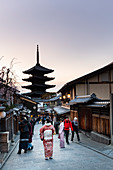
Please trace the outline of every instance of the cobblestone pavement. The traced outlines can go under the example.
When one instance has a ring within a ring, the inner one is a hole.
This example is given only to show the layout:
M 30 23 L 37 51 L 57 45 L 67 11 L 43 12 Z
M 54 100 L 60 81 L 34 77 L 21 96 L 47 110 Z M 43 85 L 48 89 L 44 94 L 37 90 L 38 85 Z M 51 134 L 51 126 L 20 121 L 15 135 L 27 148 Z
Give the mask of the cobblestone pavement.
M 2 170 L 101 170 L 99 169 L 106 170 L 112 170 L 113 168 L 113 159 L 111 159 L 99 153 L 92 150 L 87 147 L 84 147 L 85 144 L 85 138 L 82 137 L 82 134 L 80 134 L 81 140 L 81 143 L 79 144 L 76 143 L 76 137 L 75 135 L 75 140 L 72 144 L 71 140 L 69 145 L 66 144 L 66 148 L 64 148 L 60 149 L 58 135 L 54 135 L 54 149 L 53 160 L 45 160 L 44 157 L 44 153 L 43 144 L 39 137 L 39 130 L 41 127 L 41 125 L 36 125 L 35 128 L 35 133 L 33 139 L 33 141 L 34 149 L 25 154 L 25 153 L 21 152 L 23 153 L 20 155 L 17 154 L 18 148 L 18 144 L 17 146 L 5 164 L 2 168 Z M 82 140 L 83 140 L 84 140 L 83 143 Z

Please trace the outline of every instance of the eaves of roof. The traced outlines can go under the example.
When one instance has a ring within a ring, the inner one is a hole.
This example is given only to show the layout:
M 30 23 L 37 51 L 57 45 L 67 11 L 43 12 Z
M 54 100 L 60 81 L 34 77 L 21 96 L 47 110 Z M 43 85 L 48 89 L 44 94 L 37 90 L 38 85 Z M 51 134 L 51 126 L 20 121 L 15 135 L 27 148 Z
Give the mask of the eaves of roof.
M 80 96 L 76 96 L 75 99 L 71 100 L 69 103 L 69 105 L 80 104 L 84 104 L 94 101 L 100 101 L 100 99 L 98 99 L 94 93 L 90 95 Z
M 102 100 L 100 101 L 96 101 L 90 104 L 86 105 L 86 107 L 104 107 L 105 108 L 110 106 L 110 101 L 106 100 L 107 101 L 103 100 L 105 101 Z
M 55 70 L 49 69 L 47 68 L 40 65 L 41 64 L 36 64 L 35 66 L 25 71 L 23 71 L 23 73 L 28 74 L 33 74 L 39 72 L 37 71 L 41 72 L 50 73 L 54 71 Z
M 73 80 L 65 84 L 57 93 L 61 92 L 67 88 L 68 87 L 73 85 L 74 84 L 79 83 L 79 82 L 91 77 L 99 73 L 101 73 L 110 69 L 113 68 L 113 62 L 99 69 L 87 74 L 83 76 Z
M 34 100 L 27 96 L 21 95 L 23 94 L 18 94 L 21 100 L 22 100 L 35 104 L 40 104 L 38 102 Z
M 71 112 L 70 111 L 70 109 L 67 109 L 60 106 L 56 106 L 58 107 L 54 107 L 54 111 L 57 112 L 58 115 L 62 115 L 63 114 Z

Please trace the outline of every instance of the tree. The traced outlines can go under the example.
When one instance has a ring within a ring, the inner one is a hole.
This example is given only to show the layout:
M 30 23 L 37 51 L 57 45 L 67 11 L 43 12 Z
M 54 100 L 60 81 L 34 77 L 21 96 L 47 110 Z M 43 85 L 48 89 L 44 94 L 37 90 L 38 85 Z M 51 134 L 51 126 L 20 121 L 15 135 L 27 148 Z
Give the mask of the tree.
M 13 67 L 15 63 L 14 64 L 14 60 L 17 58 L 13 58 L 10 63 L 10 67 L 8 68 L 5 66 L 2 67 L 0 71 L 0 74 L 2 86 L 1 86 L 2 88 L 0 89 L 3 97 L 6 99 L 10 97 L 10 101 L 12 105 L 12 101 L 11 98 L 16 90 L 17 89 L 16 84 L 17 80 L 16 82 L 16 75 L 14 71 L 13 72 Z M 0 58 L 0 59 L 1 60 L 3 57 Z

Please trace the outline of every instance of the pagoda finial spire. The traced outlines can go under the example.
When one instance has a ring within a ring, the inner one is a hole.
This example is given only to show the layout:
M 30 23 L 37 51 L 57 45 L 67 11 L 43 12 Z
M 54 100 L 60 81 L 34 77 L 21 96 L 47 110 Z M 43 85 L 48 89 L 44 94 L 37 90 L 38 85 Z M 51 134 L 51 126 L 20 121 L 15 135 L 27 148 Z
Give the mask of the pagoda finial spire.
M 37 65 L 39 65 L 39 53 L 38 44 L 37 47 Z

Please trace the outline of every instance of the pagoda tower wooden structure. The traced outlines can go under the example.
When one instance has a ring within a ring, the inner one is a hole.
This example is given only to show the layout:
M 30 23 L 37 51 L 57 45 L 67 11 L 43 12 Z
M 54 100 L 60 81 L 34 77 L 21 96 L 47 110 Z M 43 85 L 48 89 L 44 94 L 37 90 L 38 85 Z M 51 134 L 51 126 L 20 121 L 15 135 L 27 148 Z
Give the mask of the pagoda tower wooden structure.
M 52 77 L 47 77 L 45 74 L 51 73 L 55 70 L 49 69 L 44 67 L 39 64 L 39 53 L 38 44 L 37 47 L 37 62 L 35 66 L 25 71 L 23 71 L 23 73 L 31 75 L 30 76 L 30 77 L 22 80 L 24 81 L 31 82 L 31 85 L 26 86 L 22 86 L 22 88 L 30 89 L 32 91 L 28 93 L 23 94 L 27 96 L 28 96 L 32 98 L 41 98 L 44 93 L 46 93 L 46 89 L 52 88 L 56 86 L 54 85 L 49 85 L 44 83 L 47 81 L 49 81 L 55 79 Z

